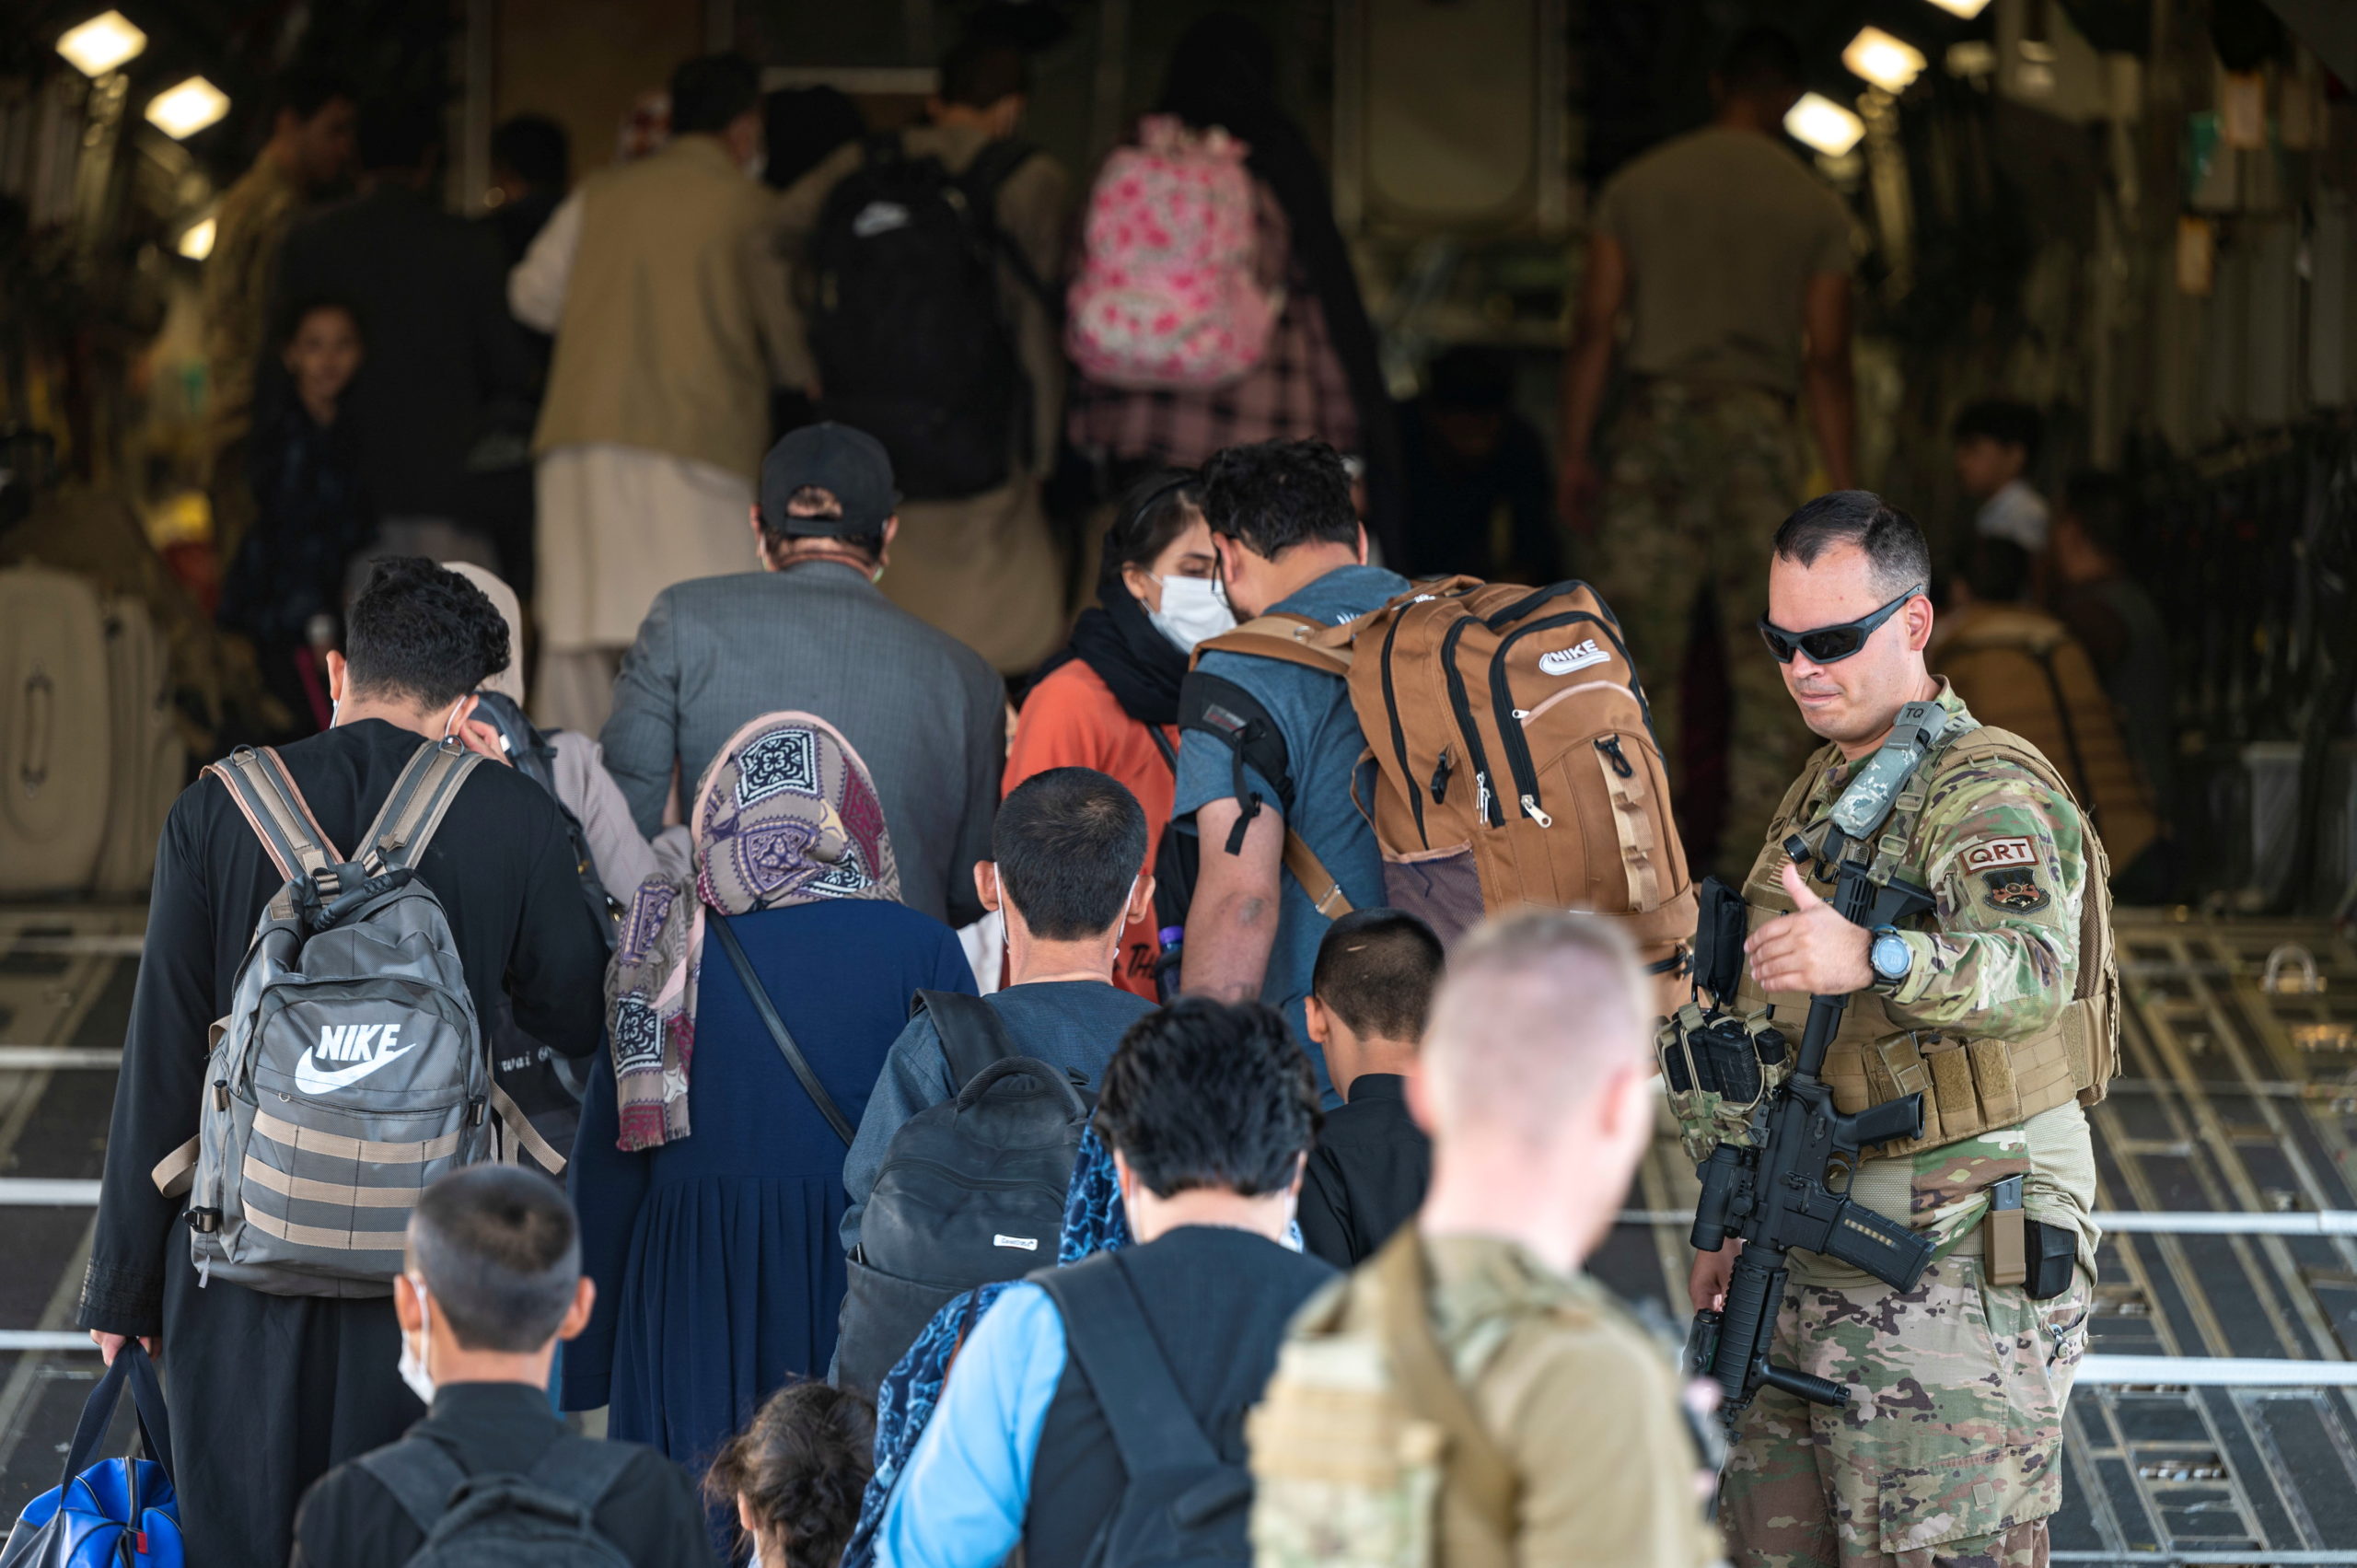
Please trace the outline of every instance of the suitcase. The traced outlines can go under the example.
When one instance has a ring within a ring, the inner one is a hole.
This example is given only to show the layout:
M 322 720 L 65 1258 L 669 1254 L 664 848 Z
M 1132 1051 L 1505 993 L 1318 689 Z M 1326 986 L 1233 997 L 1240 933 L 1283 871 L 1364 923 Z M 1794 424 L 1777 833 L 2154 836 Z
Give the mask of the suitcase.
M 108 720 L 109 654 L 105 615 L 98 591 L 82 577 L 37 565 L 0 570 L 0 896 L 78 891 L 89 887 L 107 837 L 115 735 Z
M 138 897 L 149 890 L 159 834 L 166 816 L 186 779 L 187 754 L 172 713 L 168 649 L 143 601 L 126 595 L 106 602 L 108 713 L 112 742 L 111 776 L 107 828 L 90 889 L 99 895 Z

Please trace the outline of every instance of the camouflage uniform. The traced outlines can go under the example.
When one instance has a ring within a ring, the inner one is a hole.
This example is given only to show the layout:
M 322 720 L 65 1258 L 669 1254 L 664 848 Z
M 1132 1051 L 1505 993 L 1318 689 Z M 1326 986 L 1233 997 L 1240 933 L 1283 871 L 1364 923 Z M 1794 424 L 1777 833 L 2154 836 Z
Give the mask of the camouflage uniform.
M 1940 1251 L 1915 1291 L 1903 1294 L 1829 1259 L 1796 1250 L 1776 1336 L 1776 1360 L 1849 1387 L 1848 1407 L 1817 1406 L 1764 1388 L 1742 1416 L 1724 1478 L 1721 1505 L 1734 1561 L 1760 1568 L 2043 1564 L 2048 1517 L 2060 1506 L 2062 1410 L 2083 1350 L 2097 1235 L 2089 1218 L 2096 1176 L 2084 1111 L 2070 1102 L 2017 1124 L 1910 1155 L 1864 1161 L 1852 1182 L 1852 1197 L 1931 1236 Z M 2087 861 L 2080 814 L 2011 760 L 1983 757 L 1940 772 L 1905 858 L 1936 897 L 1928 928 L 1906 935 L 1914 962 L 1899 987 L 1853 997 L 1851 1009 L 1880 1006 L 1893 1030 L 1940 1028 L 1981 1038 L 2025 1039 L 2051 1024 L 2073 993 Z M 1981 1224 L 1992 1183 L 2022 1175 L 2028 1218 L 2077 1231 L 2079 1265 L 2071 1289 L 2043 1303 L 1983 1278 Z M 1830 747 L 1809 764 L 1822 774 L 1805 795 L 1800 821 L 1819 822 L 1852 772 Z M 1782 858 L 1773 844 L 1757 861 L 1750 888 L 1754 898 Z M 1777 998 L 1779 1016 L 1796 1017 L 1792 998 Z M 1941 704 L 1966 711 L 1943 681 Z M 1979 870 L 1991 858 L 2031 864 Z
M 271 157 L 264 156 L 224 194 L 216 218 L 215 239 L 203 270 L 203 339 L 210 377 L 207 442 L 209 452 L 208 484 L 218 557 L 225 564 L 231 560 L 254 512 L 246 459 L 256 377 L 271 327 L 266 316 L 279 248 L 303 209 L 304 189 Z
M 1698 597 L 1710 587 L 1727 664 L 1730 692 L 1726 812 L 1719 858 L 1730 881 L 1742 868 L 1744 848 L 1764 826 L 1809 744 L 1775 666 L 1761 648 L 1755 621 L 1766 610 L 1771 537 L 1801 495 L 1802 460 L 1790 400 L 1764 388 L 1655 379 L 1641 383 L 1612 426 L 1596 547 L 1595 580 L 1619 618 L 1651 705 L 1655 734 L 1671 762 L 1673 788 L 1683 802 L 1697 760 L 1686 756 L 1681 722 L 1686 658 Z
M 1411 1224 L 1379 1257 L 1324 1288 L 1295 1315 L 1277 1370 L 1248 1426 L 1257 1491 L 1251 1534 L 1260 1568 L 1512 1568 L 1512 1564 L 1700 1568 L 1716 1559 L 1718 1542 L 1702 1520 L 1705 1479 L 1670 1354 L 1608 1291 L 1585 1275 L 1566 1279 L 1504 1238 L 1470 1236 L 1420 1238 Z M 1384 1266 L 1393 1249 L 1421 1246 L 1430 1273 L 1426 1307 L 1439 1353 L 1513 1477 L 1510 1541 L 1473 1500 L 1440 1431 L 1404 1419 L 1387 1351 Z

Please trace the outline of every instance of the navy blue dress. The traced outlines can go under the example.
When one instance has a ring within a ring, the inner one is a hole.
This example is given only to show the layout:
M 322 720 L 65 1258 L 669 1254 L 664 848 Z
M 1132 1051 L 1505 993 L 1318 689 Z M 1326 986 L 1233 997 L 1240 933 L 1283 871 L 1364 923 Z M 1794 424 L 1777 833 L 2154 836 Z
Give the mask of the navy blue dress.
M 848 1203 L 841 1175 L 846 1148 L 796 1082 L 708 929 L 699 980 L 688 1139 L 638 1154 L 620 1151 L 614 1079 L 607 1063 L 593 1071 L 569 1181 L 581 1221 L 585 1268 L 598 1292 L 590 1327 L 563 1354 L 563 1405 L 570 1411 L 609 1406 L 610 1436 L 649 1444 L 696 1472 L 771 1393 L 795 1376 L 823 1376 L 831 1360 L 846 1274 L 837 1230 Z M 975 981 L 954 932 L 938 921 L 895 902 L 849 900 L 793 906 L 739 918 L 732 923 L 784 1022 L 845 1117 L 856 1124 L 916 989 L 975 992 Z

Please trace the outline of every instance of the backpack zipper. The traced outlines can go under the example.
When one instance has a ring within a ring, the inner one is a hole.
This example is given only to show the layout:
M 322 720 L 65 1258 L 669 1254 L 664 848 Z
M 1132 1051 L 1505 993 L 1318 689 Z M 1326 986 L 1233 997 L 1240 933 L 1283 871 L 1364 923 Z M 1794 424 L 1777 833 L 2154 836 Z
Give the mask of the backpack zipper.
M 1408 794 L 1422 846 L 1430 849 L 1429 838 L 1425 826 L 1423 802 L 1410 775 L 1410 754 L 1398 703 L 1393 664 L 1393 653 L 1401 616 L 1395 612 L 1383 642 L 1381 653 L 1382 687 L 1391 736 L 1402 781 L 1409 784 Z M 1445 784 L 1446 760 L 1445 749 L 1440 771 L 1434 774 L 1434 800 L 1438 805 Z
M 1457 648 L 1466 630 L 1478 623 L 1478 618 L 1468 614 L 1452 626 L 1444 637 L 1440 652 L 1453 715 L 1467 744 L 1469 758 L 1474 769 L 1477 792 L 1477 814 L 1485 825 L 1504 826 L 1504 812 L 1494 808 L 1488 762 L 1463 676 L 1456 662 Z

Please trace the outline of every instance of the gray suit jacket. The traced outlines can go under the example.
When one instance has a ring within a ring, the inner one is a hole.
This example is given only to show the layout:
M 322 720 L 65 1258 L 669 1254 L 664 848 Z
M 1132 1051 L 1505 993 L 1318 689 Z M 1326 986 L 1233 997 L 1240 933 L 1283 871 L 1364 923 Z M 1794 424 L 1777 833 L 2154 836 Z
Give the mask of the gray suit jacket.
M 600 736 L 606 761 L 642 832 L 652 838 L 661 825 L 675 759 L 680 768 L 682 809 L 691 814 L 696 784 L 716 752 L 740 726 L 769 712 L 795 709 L 814 713 L 840 729 L 865 762 L 880 797 L 901 878 L 903 903 L 957 925 L 981 917 L 970 865 L 991 854 L 991 831 L 1004 772 L 1005 695 L 1002 680 L 973 650 L 895 607 L 856 570 L 837 563 L 810 563 L 782 573 L 752 572 L 679 583 L 657 596 L 621 670 L 611 715 Z

